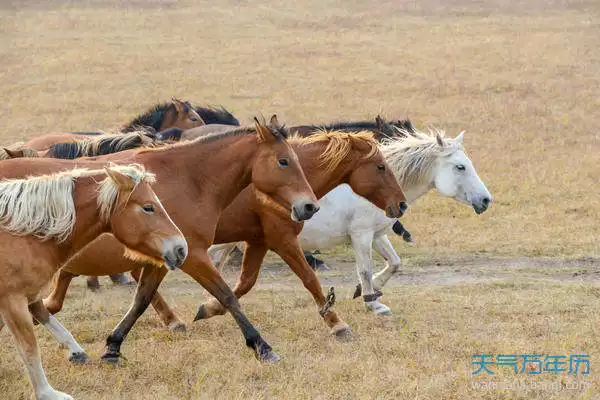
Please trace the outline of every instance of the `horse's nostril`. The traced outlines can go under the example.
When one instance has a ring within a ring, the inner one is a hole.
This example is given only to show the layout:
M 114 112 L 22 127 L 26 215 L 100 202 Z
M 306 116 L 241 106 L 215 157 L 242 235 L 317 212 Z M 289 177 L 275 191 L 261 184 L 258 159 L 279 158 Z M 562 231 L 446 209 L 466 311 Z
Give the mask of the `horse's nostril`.
M 184 259 L 186 256 L 186 251 L 184 247 L 185 246 L 176 246 L 175 251 L 175 253 L 179 259 Z
M 400 202 L 399 207 L 401 211 L 401 212 L 405 212 L 407 210 L 408 206 L 406 202 Z
M 487 207 L 487 205 L 488 207 L 491 200 L 487 197 L 483 198 L 482 201 L 483 205 Z
M 314 213 L 316 210 L 316 206 L 314 204 L 310 203 L 309 203 L 305 205 L 305 211 L 310 213 Z

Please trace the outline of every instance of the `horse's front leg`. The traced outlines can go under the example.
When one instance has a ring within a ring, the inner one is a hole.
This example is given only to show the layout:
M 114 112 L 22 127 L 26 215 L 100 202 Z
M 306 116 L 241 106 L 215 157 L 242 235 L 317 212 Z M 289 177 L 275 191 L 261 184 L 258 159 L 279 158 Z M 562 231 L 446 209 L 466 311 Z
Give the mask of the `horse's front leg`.
M 62 308 L 67 291 L 71 282 L 74 277 L 78 276 L 62 269 L 60 269 L 58 273 L 54 275 L 53 282 L 53 290 L 51 294 L 46 298 L 43 301 L 44 306 L 50 313 L 55 314 L 59 312 Z
M 375 275 L 373 280 L 374 286 L 377 290 L 381 290 L 383 287 L 396 272 L 399 268 L 401 264 L 401 260 L 386 234 L 375 238 L 373 243 L 375 251 L 379 254 L 386 260 L 386 267 L 381 271 Z
M 355 294 L 359 293 L 362 288 L 362 295 L 366 308 L 378 315 L 390 315 L 391 311 L 389 307 L 378 301 L 379 294 L 375 293 L 373 284 L 372 267 L 372 248 L 373 234 L 363 232 L 351 235 L 352 245 L 355 251 L 357 273 L 360 281 L 360 285 Z
M 332 287 L 330 290 L 331 295 L 326 298 L 322 290 L 322 287 L 315 273 L 308 263 L 300 246 L 296 235 L 279 235 L 277 239 L 280 243 L 273 243 L 273 249 L 290 267 L 293 271 L 301 280 L 306 289 L 311 293 L 327 326 L 331 329 L 331 333 L 341 340 L 347 340 L 355 337 L 351 329 L 337 314 L 332 308 L 335 298 Z
M 247 244 L 243 258 L 241 272 L 233 292 L 238 299 L 250 291 L 257 281 L 261 264 L 267 251 L 265 244 Z M 201 304 L 196 319 L 207 319 L 213 316 L 226 314 L 227 309 L 215 298 Z M 236 243 L 232 243 L 228 250 L 232 250 Z
M 188 254 L 188 258 L 181 268 L 185 272 L 199 283 L 224 306 L 231 313 L 242 332 L 247 346 L 253 349 L 257 358 L 263 362 L 277 362 L 280 358 L 264 340 L 256 329 L 250 322 L 242 311 L 239 302 L 237 298 L 211 262 L 206 250 L 198 249 L 191 254 Z M 194 320 L 202 319 L 202 308 Z
M 120 361 L 120 349 L 122 343 L 137 320 L 144 312 L 150 303 L 157 289 L 167 272 L 166 267 L 159 267 L 152 265 L 147 265 L 143 267 L 142 271 L 133 302 L 126 314 L 109 336 L 107 339 L 107 349 L 102 358 L 105 362 L 115 364 Z
M 69 361 L 78 364 L 86 363 L 89 359 L 84 350 L 74 338 L 70 332 L 60 324 L 60 322 L 52 315 L 48 311 L 41 300 L 39 300 L 29 305 L 29 310 L 35 319 L 47 329 L 61 345 L 67 348 L 69 352 Z
M 180 320 L 164 299 L 157 289 L 151 301 L 152 306 L 155 310 L 165 326 L 171 331 L 176 332 L 186 332 L 186 325 Z M 142 268 L 136 268 L 129 272 L 138 284 L 141 278 Z

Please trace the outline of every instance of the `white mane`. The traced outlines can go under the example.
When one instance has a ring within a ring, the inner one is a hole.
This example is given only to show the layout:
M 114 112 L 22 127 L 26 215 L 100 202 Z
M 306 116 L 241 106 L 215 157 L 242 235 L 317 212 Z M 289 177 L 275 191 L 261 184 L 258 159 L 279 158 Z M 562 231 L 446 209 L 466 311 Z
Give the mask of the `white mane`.
M 74 169 L 49 175 L 30 177 L 23 179 L 8 179 L 0 181 L 0 229 L 16 235 L 34 235 L 41 239 L 56 237 L 59 243 L 63 241 L 72 233 L 76 216 L 73 196 L 73 189 L 77 178 L 98 175 L 106 175 L 106 170 Z M 109 218 L 118 198 L 119 190 L 113 180 L 109 176 L 99 183 L 97 201 L 101 216 L 105 221 Z M 119 166 L 113 164 L 110 168 L 130 177 L 137 183 L 146 179 L 153 183 L 154 175 L 146 172 L 142 166 L 134 164 Z
M 449 155 L 462 148 L 454 139 L 444 138 L 445 132 L 437 130 L 431 130 L 427 133 L 418 131 L 410 132 L 398 129 L 405 137 L 397 138 L 392 138 L 384 141 L 380 149 L 386 160 L 396 177 L 401 187 L 406 187 L 410 185 L 417 185 L 429 181 L 435 161 L 435 160 L 440 157 Z

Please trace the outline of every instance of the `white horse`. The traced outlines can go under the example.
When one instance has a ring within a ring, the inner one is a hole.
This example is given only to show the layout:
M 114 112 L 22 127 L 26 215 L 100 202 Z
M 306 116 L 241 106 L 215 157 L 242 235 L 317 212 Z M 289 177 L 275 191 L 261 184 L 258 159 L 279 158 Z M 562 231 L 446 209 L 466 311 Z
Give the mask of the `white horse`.
M 378 292 L 400 267 L 400 258 L 391 244 L 387 236 L 396 220 L 385 216 L 383 212 L 361 197 L 355 194 L 348 185 L 342 184 L 331 191 L 319 201 L 320 211 L 304 224 L 304 228 L 299 236 L 300 244 L 304 250 L 326 250 L 349 241 L 355 250 L 357 270 L 364 301 L 367 309 L 379 315 L 391 315 L 391 309 L 378 300 Z M 384 141 L 380 148 L 404 192 L 409 203 L 413 202 L 429 191 L 434 188 L 441 194 L 472 206 L 476 213 L 480 214 L 487 209 L 492 201 L 492 197 L 478 175 L 463 147 L 463 131 L 454 139 L 445 138 L 443 132 L 416 132 L 401 131 L 401 136 Z M 213 260 L 220 257 L 222 262 L 236 244 L 236 243 L 212 246 L 209 251 Z M 372 247 L 386 260 L 386 267 L 374 276 L 372 272 L 373 266 L 371 251 Z

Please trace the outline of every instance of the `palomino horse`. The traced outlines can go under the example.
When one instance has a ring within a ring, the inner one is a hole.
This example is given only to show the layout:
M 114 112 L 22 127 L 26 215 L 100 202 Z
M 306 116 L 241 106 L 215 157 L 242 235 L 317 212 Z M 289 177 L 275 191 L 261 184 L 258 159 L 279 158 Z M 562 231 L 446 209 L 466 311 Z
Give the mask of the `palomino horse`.
M 193 141 L 149 150 L 123 152 L 96 158 L 104 161 L 137 162 L 146 166 L 158 175 L 159 181 L 155 188 L 165 206 L 186 237 L 190 245 L 190 254 L 181 269 L 203 286 L 229 310 L 241 329 L 248 346 L 254 350 L 258 359 L 265 361 L 277 361 L 278 357 L 244 315 L 235 296 L 212 264 L 207 253 L 208 247 L 212 244 L 219 216 L 243 189 L 251 183 L 270 200 L 286 211 L 287 217 L 299 221 L 309 219 L 318 209 L 317 201 L 305 177 L 294 151 L 286 139 L 287 131 L 273 127 L 277 119 L 272 119 L 272 124 L 268 126 L 257 121 L 254 128 L 242 128 L 223 134 L 203 137 Z M 111 273 L 129 271 L 143 266 L 137 292 L 132 307 L 107 340 L 108 349 L 103 358 L 111 363 L 119 360 L 121 344 L 137 319 L 145 310 L 164 275 L 161 271 L 132 262 L 122 257 L 122 246 L 107 234 L 89 246 L 69 263 L 64 269 L 81 271 L 87 267 L 94 271 L 96 264 L 110 264 L 113 269 Z M 56 291 L 66 290 L 72 275 L 62 270 L 55 287 Z M 44 301 L 50 311 L 56 312 L 62 305 L 50 297 Z M 93 273 L 80 272 L 85 275 L 97 275 Z M 170 180 L 168 184 L 159 183 Z
M 142 129 L 148 129 L 154 132 L 160 132 L 171 127 L 176 127 L 184 130 L 204 125 L 204 122 L 189 102 L 175 99 L 170 102 L 156 105 L 141 115 L 117 129 L 121 133 L 125 133 L 135 131 Z M 73 132 L 71 133 L 52 133 L 39 136 L 32 139 L 25 143 L 25 146 L 39 151 L 48 150 L 52 144 L 84 139 L 92 135 L 98 135 L 102 132 Z
M 379 291 L 400 267 L 400 259 L 390 242 L 387 235 L 397 221 L 387 217 L 378 209 L 353 192 L 348 185 L 341 185 L 320 200 L 321 212 L 306 223 L 299 237 L 300 243 L 305 249 L 316 249 L 325 250 L 349 240 L 355 250 L 359 284 L 356 297 L 362 293 L 367 309 L 377 314 L 391 314 L 390 308 L 378 301 Z M 442 132 L 426 133 L 413 130 L 412 132 L 402 131 L 392 139 L 383 143 L 380 148 L 410 203 L 434 188 L 441 194 L 467 204 L 473 208 L 478 215 L 484 212 L 492 202 L 492 197 L 479 177 L 463 146 L 463 132 L 454 139 L 444 138 Z M 373 277 L 371 250 L 372 246 L 386 261 L 386 267 Z
M 252 185 L 242 191 L 223 213 L 217 225 L 215 243 L 244 241 L 248 243 L 241 275 L 234 290 L 235 296 L 240 297 L 249 291 L 256 281 L 261 264 L 268 248 L 279 254 L 299 277 L 312 295 L 326 324 L 337 337 L 344 338 L 352 335 L 350 328 L 336 314 L 323 293 L 317 277 L 304 258 L 296 237 L 302 228 L 302 224 L 290 220 L 283 209 Z M 359 194 L 365 197 L 380 209 L 386 210 L 389 216 L 399 216 L 405 210 L 404 197 L 401 190 L 379 151 L 371 133 L 366 132 L 354 134 L 331 132 L 304 138 L 296 137 L 290 140 L 316 196 L 320 197 L 341 183 L 348 183 Z M 156 293 L 152 303 L 166 326 L 172 326 L 178 319 L 160 295 Z M 208 318 L 226 311 L 218 301 L 214 299 L 200 308 L 197 318 Z M 47 303 L 61 306 L 67 286 L 59 283 Z M 204 131 L 202 127 L 191 131 Z M 133 273 L 135 278 L 140 273 Z
M 157 269 L 164 270 L 163 261 L 170 270 L 178 267 L 185 261 L 188 243 L 169 217 L 149 185 L 156 179 L 137 165 L 112 166 L 99 170 L 78 169 L 58 172 L 65 165 L 55 166 L 51 160 L 29 159 L 18 159 L 0 162 L 0 176 L 13 178 L 0 181 L 0 250 L 4 255 L 0 270 L 0 329 L 5 323 L 14 337 L 21 357 L 27 368 L 37 399 L 73 399 L 67 395 L 52 388 L 46 379 L 42 366 L 30 312 L 60 343 L 68 348 L 70 361 L 84 362 L 88 359 L 84 351 L 69 332 L 45 309 L 40 298 L 59 266 L 104 232 L 109 232 L 127 248 L 126 254 L 151 261 Z M 49 175 L 17 179 L 41 168 L 53 174 Z

